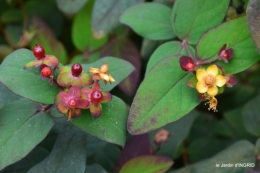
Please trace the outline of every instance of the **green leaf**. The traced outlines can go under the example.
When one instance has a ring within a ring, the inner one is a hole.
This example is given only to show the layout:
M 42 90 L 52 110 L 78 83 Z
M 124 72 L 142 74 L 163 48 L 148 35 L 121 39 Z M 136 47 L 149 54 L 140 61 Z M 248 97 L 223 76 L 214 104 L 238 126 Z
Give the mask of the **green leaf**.
M 176 34 L 179 38 L 183 40 L 187 40 L 189 44 L 196 44 L 203 33 L 210 28 L 215 26 L 221 23 L 224 18 L 229 4 L 229 0 L 220 0 L 216 1 L 202 0 L 177 0 L 174 5 L 172 12 L 171 20 L 173 29 Z
M 57 5 L 60 10 L 64 13 L 68 15 L 72 15 L 76 13 L 86 4 L 88 0 L 76 0 L 70 1 L 72 0 L 56 0 Z
M 94 6 L 92 13 L 92 17 L 91 21 L 92 29 L 94 36 L 94 37 L 98 39 L 103 37 L 115 29 L 120 26 L 119 19 L 119 18 L 125 10 L 131 6 L 140 2 L 140 0 L 129 0 L 125 1 L 117 0 L 108 0 L 110 1 L 104 0 L 96 0 Z
M 255 161 L 254 150 L 254 146 L 249 142 L 245 140 L 243 140 L 235 143 L 213 157 L 209 159 L 200 162 L 196 164 L 185 167 L 176 171 L 170 172 L 173 173 L 208 173 L 213 172 L 224 173 L 228 173 L 232 172 L 241 173 L 247 172 L 250 167 L 253 168 L 254 166 Z M 238 164 L 236 168 L 235 166 L 236 162 L 237 163 L 248 163 L 252 165 L 250 166 L 240 166 Z M 231 164 L 231 167 L 222 167 L 221 168 L 222 164 Z
M 259 138 L 260 134 L 260 125 L 259 127 L 260 119 L 259 115 L 260 109 L 259 104 L 258 104 L 260 100 L 260 94 L 254 98 L 252 99 L 244 106 L 242 114 L 243 114 L 243 122 L 245 127 L 247 131 L 253 135 L 258 136 Z
M 156 3 L 143 3 L 134 6 L 126 10 L 120 18 L 121 23 L 123 23 L 129 26 L 137 33 L 143 37 L 148 38 L 154 40 L 159 40 L 170 39 L 175 37 L 175 35 L 171 27 L 170 19 L 171 15 L 171 9 L 168 7 L 164 5 Z
M 87 154 L 88 157 L 92 155 L 97 151 L 107 144 L 105 141 L 101 140 L 90 135 L 88 135 L 87 146 L 87 150 L 86 148 Z
M 173 164 L 173 161 L 170 159 L 166 157 L 160 156 L 139 156 L 129 161 L 125 164 L 123 166 L 119 172 L 120 173 L 131 173 L 135 172 L 149 173 L 164 172 L 168 170 Z
M 212 137 L 203 137 L 195 140 L 190 143 L 187 151 L 189 156 L 190 161 L 193 163 L 197 162 L 204 159 L 211 157 L 219 152 L 231 144 L 231 140 L 225 139 L 220 139 Z M 201 152 L 202 151 L 204 152 Z
M 153 67 L 146 76 L 144 80 L 140 85 L 131 107 L 128 119 L 128 129 L 129 133 L 137 135 L 153 130 L 169 123 L 175 121 L 183 116 L 192 110 L 196 106 L 200 103 L 200 102 L 197 96 L 197 91 L 194 89 L 188 88 L 186 84 L 187 80 L 191 78 L 194 74 L 184 72 L 180 67 L 179 62 L 179 56 L 171 56 L 162 60 Z
M 15 47 L 19 47 L 19 43 L 21 36 L 22 31 L 23 33 L 23 28 L 21 24 L 8 24 L 7 26 L 6 24 L 5 31 L 6 33 L 14 45 Z
M 246 14 L 248 26 L 251 36 L 254 41 L 255 45 L 257 47 L 259 54 L 260 52 L 260 22 L 258 17 L 260 14 L 260 5 L 259 0 L 250 0 L 248 5 L 247 8 Z
M 98 164 L 94 164 L 90 166 L 86 166 L 85 172 L 83 173 L 107 173 L 107 171 L 99 165 Z
M 42 112 L 37 113 L 36 108 L 42 109 L 40 104 L 31 101 L 26 99 L 20 99 L 22 100 L 15 101 L 11 103 L 4 106 L 0 111 L 0 123 L 1 121 L 0 132 L 1 136 L 0 141 L 0 153 L 1 157 L 0 164 L 0 170 L 9 165 L 13 163 L 18 161 L 27 155 L 38 143 L 44 139 L 55 123 L 53 121 L 46 113 Z
M 6 57 L 0 67 L 0 81 L 9 89 L 16 94 L 29 99 L 39 102 L 47 104 L 52 104 L 54 101 L 54 99 L 60 90 L 60 89 L 56 84 L 50 85 L 47 80 L 42 80 L 40 77 L 40 73 L 38 68 L 32 68 L 24 70 L 23 68 L 25 64 L 35 59 L 35 58 L 31 51 L 26 49 L 18 49 Z
M 187 55 L 188 57 L 188 53 L 187 50 L 183 47 L 181 42 L 175 41 L 172 41 L 165 43 L 161 45 L 155 50 L 150 58 L 146 68 L 146 75 L 152 67 L 158 62 L 164 58 L 178 54 Z M 193 47 L 189 46 L 190 51 L 193 56 L 195 55 L 195 51 Z
M 132 73 L 124 80 L 119 84 L 119 88 L 122 90 L 129 96 L 133 95 L 136 90 L 138 84 L 141 71 L 141 60 L 139 51 L 136 46 L 132 41 L 127 39 L 123 37 L 116 39 L 115 42 L 110 42 L 105 45 L 102 49 L 100 55 L 101 57 L 110 56 L 117 57 L 125 60 L 129 62 L 135 67 L 135 71 Z
M 86 152 L 84 152 L 86 149 L 87 135 L 84 133 L 78 130 L 70 130 L 72 129 L 65 131 L 59 135 L 51 152 L 47 158 L 46 158 L 41 162 L 30 169 L 28 173 L 37 173 L 42 172 L 46 173 L 48 172 L 52 172 L 73 173 L 71 172 L 80 173 L 84 173 L 85 169 L 86 157 Z
M 232 74 L 240 72 L 248 68 L 257 62 L 260 58 L 260 57 L 256 49 L 248 31 L 248 28 L 245 17 L 240 17 L 242 18 L 232 20 L 209 30 L 202 36 L 197 45 L 196 49 L 196 53 L 198 57 L 202 59 L 213 58 L 218 59 L 218 53 L 221 48 L 224 44 L 227 44 L 227 48 L 233 48 L 234 58 L 230 59 L 228 63 L 221 62 L 217 63 L 222 66 L 226 69 L 226 72 Z
M 107 144 L 106 146 L 101 149 L 97 151 L 93 157 L 94 158 L 88 158 L 88 163 L 89 163 L 93 164 L 98 163 L 110 173 L 117 172 L 115 169 L 115 165 L 117 165 L 119 158 L 120 153 L 121 151 L 119 147 L 115 145 L 111 144 Z
M 31 167 L 32 167 L 40 162 L 45 158 L 47 157 L 49 153 L 46 149 L 38 147 L 37 147 L 33 149 L 28 155 L 18 162 L 15 163 L 5 169 L 5 173 L 27 173 Z
M 17 95 L 16 95 L 12 92 L 5 86 L 0 82 L 0 104 L 4 104 L 3 105 L 19 99 L 21 99 L 21 97 L 20 97 Z
M 76 127 L 93 136 L 111 143 L 114 143 L 121 146 L 124 146 L 126 139 L 126 124 L 128 111 L 126 106 L 124 102 L 122 100 L 115 96 L 114 95 L 112 99 L 110 102 L 106 103 L 102 103 L 102 115 L 98 118 L 93 118 L 89 110 L 82 111 L 82 112 L 79 118 L 75 119 L 71 119 L 70 122 Z
M 188 135 L 192 126 L 193 122 L 198 114 L 198 112 L 193 110 L 189 113 L 178 120 L 163 127 L 163 129 L 168 131 L 171 135 L 168 139 L 167 142 L 162 143 L 160 150 L 155 154 L 166 156 L 170 158 L 176 158 L 176 155 L 179 148 L 183 141 Z M 156 130 L 150 133 L 149 132 L 150 139 L 153 140 L 157 132 L 159 132 L 159 130 Z M 155 149 L 155 145 L 153 145 L 154 147 Z
M 91 64 L 83 64 L 82 66 L 85 72 L 88 72 L 90 67 L 96 68 L 100 68 L 102 64 L 108 63 L 109 68 L 108 73 L 114 78 L 116 82 L 114 82 L 111 84 L 106 84 L 105 86 L 104 82 L 101 81 L 100 83 L 101 87 L 101 90 L 108 91 L 112 90 L 113 88 L 121 82 L 135 70 L 135 69 L 133 66 L 133 65 L 126 61 L 118 58 L 112 57 L 105 57 Z
M 146 59 L 150 58 L 150 57 L 156 48 L 165 42 L 165 39 L 164 41 L 152 40 L 144 38 L 142 42 L 141 51 L 140 49 L 141 58 Z
M 76 48 L 82 51 L 86 49 L 89 46 L 91 50 L 94 49 L 95 49 L 101 46 L 107 41 L 107 37 L 105 37 L 101 39 L 98 40 L 93 37 L 91 27 L 91 17 L 92 9 L 94 2 L 93 0 L 90 0 L 83 8 L 75 17 L 73 21 L 72 28 L 72 40 Z

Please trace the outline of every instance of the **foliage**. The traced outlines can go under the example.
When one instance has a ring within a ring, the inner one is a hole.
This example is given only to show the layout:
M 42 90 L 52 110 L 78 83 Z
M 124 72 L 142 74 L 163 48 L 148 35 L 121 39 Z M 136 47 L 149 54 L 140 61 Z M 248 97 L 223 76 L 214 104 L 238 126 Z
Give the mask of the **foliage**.
M 0 4 L 0 167 L 0 173 L 17 172 L 114 173 L 142 172 L 146 173 L 161 172 L 177 173 L 242 172 L 256 173 L 260 172 L 259 146 L 260 128 L 259 108 L 260 96 L 259 90 L 260 54 L 259 30 L 260 0 L 147 0 L 73 0 L 48 0 L 44 1 L 24 0 L 2 0 Z M 35 48 L 40 48 L 38 54 Z

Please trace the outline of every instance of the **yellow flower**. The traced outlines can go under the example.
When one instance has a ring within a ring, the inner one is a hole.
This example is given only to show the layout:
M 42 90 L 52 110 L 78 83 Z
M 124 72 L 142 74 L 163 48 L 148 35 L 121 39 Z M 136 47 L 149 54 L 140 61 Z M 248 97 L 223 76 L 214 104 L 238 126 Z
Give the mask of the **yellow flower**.
M 196 72 L 196 77 L 198 81 L 196 85 L 196 88 L 198 92 L 203 94 L 206 93 L 210 96 L 213 97 L 218 94 L 218 87 L 221 87 L 225 85 L 226 83 L 226 79 L 224 76 L 220 75 L 218 75 L 218 67 L 215 65 L 210 65 L 206 70 L 202 69 L 198 69 Z
M 108 64 L 106 63 L 107 64 L 103 64 L 100 69 L 96 68 L 94 68 L 90 67 L 89 72 L 93 74 L 93 80 L 100 80 L 100 79 L 104 81 L 105 85 L 108 82 L 115 82 L 115 80 L 111 75 L 107 73 L 108 71 Z

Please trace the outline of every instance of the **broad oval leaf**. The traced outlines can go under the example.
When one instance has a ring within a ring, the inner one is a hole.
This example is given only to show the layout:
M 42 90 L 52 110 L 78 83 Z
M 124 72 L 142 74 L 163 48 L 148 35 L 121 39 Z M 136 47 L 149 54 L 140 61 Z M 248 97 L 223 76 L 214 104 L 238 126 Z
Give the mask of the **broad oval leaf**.
M 259 115 L 260 109 L 259 104 L 258 104 L 260 100 L 260 94 L 254 98 L 252 99 L 244 106 L 243 111 L 243 122 L 245 127 L 248 132 L 254 135 L 259 137 L 260 135 L 260 125 L 259 127 L 260 119 Z
M 128 111 L 126 106 L 124 102 L 122 100 L 115 96 L 113 96 L 111 101 L 107 103 L 102 103 L 102 115 L 98 118 L 93 118 L 89 110 L 82 111 L 82 112 L 79 118 L 75 119 L 71 119 L 70 122 L 76 127 L 93 136 L 111 143 L 114 143 L 118 145 L 123 146 L 125 145 L 126 135 L 126 124 Z
M 150 58 L 146 68 L 146 75 L 152 67 L 158 62 L 164 58 L 178 54 L 187 55 L 188 57 L 188 53 L 187 50 L 183 47 L 181 42 L 175 41 L 172 41 L 165 43 L 159 46 L 153 53 Z M 189 47 L 190 51 L 193 56 L 194 56 L 195 52 L 194 48 L 190 46 Z
M 141 71 L 141 63 L 140 54 L 135 44 L 131 41 L 125 38 L 119 38 L 114 41 L 116 42 L 110 42 L 108 43 L 102 48 L 101 53 L 101 57 L 109 56 L 118 57 L 125 60 L 129 62 L 135 67 L 135 71 L 132 73 L 125 79 L 119 84 L 119 88 L 123 90 L 126 94 L 130 96 L 133 95 L 136 90 L 140 75 Z
M 100 81 L 101 89 L 105 91 L 109 91 L 111 90 L 121 82 L 135 70 L 134 66 L 128 62 L 124 60 L 118 58 L 112 57 L 104 57 L 95 62 L 91 64 L 82 64 L 82 66 L 85 72 L 88 72 L 90 67 L 96 68 L 100 68 L 102 64 L 108 63 L 109 68 L 108 73 L 117 81 L 110 84 L 106 84 L 105 86 L 104 82 Z
M 64 13 L 68 15 L 72 15 L 76 13 L 86 4 L 88 0 L 56 0 L 57 5 L 60 10 Z
M 126 10 L 120 18 L 120 21 L 125 24 L 129 26 L 137 33 L 143 37 L 148 38 L 154 40 L 159 40 L 170 39 L 175 37 L 175 35 L 171 27 L 170 19 L 171 17 L 171 9 L 168 7 L 164 5 L 157 3 L 143 3 L 134 6 Z
M 218 64 L 225 68 L 227 73 L 234 74 L 245 70 L 257 62 L 260 58 L 256 48 L 251 38 L 249 33 L 248 28 L 245 17 L 240 17 L 242 18 L 232 20 L 209 30 L 201 37 L 197 45 L 196 50 L 196 55 L 202 59 L 213 58 L 217 59 L 219 51 L 224 44 L 227 44 L 227 48 L 233 48 L 234 58 L 230 59 L 228 63 L 220 62 Z
M 260 24 L 259 17 L 258 17 L 260 14 L 260 1 L 258 0 L 250 0 L 248 5 L 247 8 L 246 14 L 247 20 L 248 25 L 251 36 L 254 41 L 255 44 L 257 48 L 259 53 L 260 53 Z
M 171 56 L 162 60 L 155 65 L 149 72 L 146 76 L 144 80 L 140 85 L 131 107 L 128 119 L 128 124 L 127 126 L 129 133 L 137 135 L 138 134 L 142 134 L 160 127 L 169 123 L 175 121 L 183 116 L 192 110 L 196 106 L 200 103 L 200 102 L 197 96 L 197 91 L 194 89 L 188 88 L 186 84 L 187 80 L 191 78 L 194 74 L 184 72 L 180 67 L 179 62 L 179 56 Z
M 120 173 L 134 173 L 132 172 L 141 173 L 157 173 L 157 172 L 161 173 L 166 171 L 173 165 L 173 161 L 170 159 L 166 157 L 160 156 L 139 156 L 129 161 L 125 164 L 123 166 L 119 172 Z
M 60 89 L 57 84 L 50 85 L 47 80 L 42 80 L 40 77 L 40 72 L 38 68 L 23 69 L 24 65 L 29 62 L 35 59 L 34 55 L 30 50 L 26 49 L 18 49 L 12 53 L 7 56 L 3 62 L 0 67 L 0 81 L 9 89 L 16 94 L 29 99 L 39 102 L 47 104 L 53 104 L 55 96 L 59 93 Z
M 94 37 L 98 39 L 103 37 L 119 26 L 120 26 L 119 19 L 119 18 L 124 11 L 131 6 L 140 2 L 142 0 L 129 0 L 125 1 L 119 0 L 95 0 L 95 2 L 92 13 L 92 23 L 91 23 L 94 36 Z
M 174 5 L 172 12 L 171 20 L 173 29 L 176 34 L 179 38 L 183 40 L 187 40 L 189 44 L 196 44 L 203 33 L 210 28 L 215 26 L 221 23 L 224 18 L 229 4 L 229 0 L 220 0 L 216 1 L 204 0 L 177 0 Z
M 84 173 L 85 169 L 86 159 L 86 152 L 83 152 L 86 150 L 87 136 L 86 134 L 78 130 L 74 130 L 70 129 L 65 131 L 59 135 L 49 156 L 47 157 L 41 162 L 30 169 L 28 173 L 40 173 L 54 172 L 73 173 L 71 172 L 80 173 Z
M 105 37 L 99 40 L 95 39 L 92 33 L 91 26 L 91 17 L 92 9 L 94 2 L 94 0 L 90 0 L 77 14 L 73 20 L 72 29 L 72 40 L 76 48 L 82 51 L 89 47 L 90 50 L 96 49 L 97 48 L 104 44 L 107 40 L 107 37 Z
M 1 136 L 0 141 L 0 157 L 1 155 L 0 164 L 0 170 L 9 165 L 13 163 L 18 161 L 27 155 L 37 144 L 43 140 L 54 125 L 52 118 L 45 113 L 41 112 L 37 113 L 37 108 L 41 108 L 41 105 L 35 102 L 26 99 L 22 99 L 17 101 L 12 102 L 4 106 L 0 111 L 0 123 L 1 121 L 0 132 Z

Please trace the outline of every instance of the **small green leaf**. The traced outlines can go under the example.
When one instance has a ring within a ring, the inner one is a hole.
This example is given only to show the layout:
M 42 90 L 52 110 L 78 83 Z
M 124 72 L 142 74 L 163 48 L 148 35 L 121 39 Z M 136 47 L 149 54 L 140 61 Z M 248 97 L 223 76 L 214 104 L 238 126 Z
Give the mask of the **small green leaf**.
M 107 173 L 107 171 L 99 165 L 98 164 L 94 164 L 90 166 L 86 166 L 85 172 L 83 173 Z
M 85 72 L 88 72 L 90 67 L 96 68 L 100 68 L 102 64 L 108 63 L 109 68 L 108 73 L 114 78 L 116 82 L 114 82 L 111 84 L 109 84 L 109 83 L 105 85 L 102 81 L 100 82 L 101 90 L 108 91 L 112 90 L 112 89 L 122 81 L 134 71 L 135 69 L 133 65 L 126 61 L 118 58 L 112 57 L 105 57 L 91 64 L 83 64 L 82 66 Z
M 209 172 L 227 173 L 234 172 L 239 173 L 243 173 L 248 171 L 249 167 L 253 168 L 254 166 L 255 161 L 254 150 L 254 146 L 249 142 L 245 140 L 243 140 L 235 143 L 213 157 L 209 159 L 200 162 L 196 164 L 185 167 L 176 171 L 170 172 L 171 173 L 211 173 Z M 240 164 L 248 163 L 252 165 L 250 166 L 245 166 L 239 165 L 235 166 L 235 164 Z M 221 164 L 231 164 L 231 166 L 229 167 L 220 167 L 224 165 Z
M 87 135 L 84 133 L 78 130 L 70 130 L 72 129 L 65 131 L 59 135 L 51 152 L 47 158 L 46 158 L 41 162 L 30 169 L 28 173 L 37 173 L 42 172 L 46 173 L 51 172 L 74 173 L 84 173 L 85 169 L 86 157 L 86 152 L 84 152 L 86 149 Z
M 248 31 L 248 28 L 245 17 L 240 17 L 242 18 L 235 19 L 220 25 L 207 31 L 200 39 L 197 45 L 196 50 L 196 55 L 202 59 L 213 58 L 217 59 L 219 51 L 224 44 L 227 44 L 227 48 L 232 48 L 233 50 L 234 58 L 230 59 L 228 63 L 220 62 L 218 64 L 225 68 L 227 73 L 234 74 L 245 70 L 250 67 L 258 61 L 260 57 L 256 49 Z
M 171 15 L 171 9 L 168 7 L 164 5 L 157 3 L 143 3 L 134 6 L 126 10 L 120 18 L 120 21 L 125 24 L 129 26 L 137 33 L 143 37 L 148 38 L 154 40 L 159 40 L 170 39 L 175 37 L 175 35 L 171 27 L 170 19 Z
M 93 118 L 89 110 L 82 111 L 82 112 L 79 118 L 75 119 L 71 119 L 70 122 L 76 127 L 84 131 L 93 136 L 105 141 L 117 144 L 117 145 L 124 146 L 126 139 L 126 124 L 128 111 L 126 106 L 124 102 L 122 100 L 115 96 L 113 96 L 111 101 L 107 103 L 102 103 L 102 113 L 100 117 L 98 118 Z
M 18 161 L 27 155 L 38 143 L 44 139 L 53 126 L 54 124 L 53 120 L 44 112 L 37 113 L 37 108 L 41 108 L 41 105 L 35 102 L 25 99 L 21 99 L 8 104 L 3 107 L 0 111 L 0 123 L 1 121 L 0 132 L 1 136 L 0 141 L 0 153 L 1 157 L 0 164 L 0 170 L 9 165 L 13 163 Z
M 123 166 L 119 172 L 120 173 L 131 173 L 135 172 L 144 173 L 149 173 L 164 172 L 168 170 L 173 164 L 173 161 L 170 159 L 166 157 L 160 156 L 139 156 L 129 161 L 125 164 Z
M 59 93 L 60 89 L 57 84 L 50 85 L 47 80 L 42 80 L 40 77 L 40 72 L 38 68 L 32 68 L 24 70 L 23 68 L 25 64 L 35 59 L 35 58 L 31 51 L 26 49 L 18 49 L 6 57 L 0 67 L 0 81 L 9 89 L 16 94 L 29 99 L 39 102 L 47 104 L 53 104 L 55 96 Z
M 16 100 L 21 99 L 21 97 L 20 97 L 17 95 L 16 95 L 12 92 L 5 86 L 0 82 L 0 104 L 6 104 Z
M 216 1 L 202 0 L 177 0 L 174 5 L 172 12 L 171 20 L 173 29 L 176 34 L 179 38 L 183 40 L 187 40 L 189 44 L 196 44 L 203 33 L 210 28 L 215 26 L 221 23 L 224 18 L 229 4 L 229 0 L 220 0 Z
M 140 0 L 129 0 L 125 1 L 119 0 L 108 0 L 110 1 L 104 0 L 95 0 L 94 8 L 93 8 L 91 21 L 92 29 L 94 36 L 94 37 L 98 39 L 103 37 L 112 31 L 116 28 L 120 26 L 119 19 L 119 18 L 124 11 L 131 6 L 135 4 L 139 3 Z
M 251 36 L 254 41 L 255 44 L 257 48 L 259 53 L 260 53 L 260 24 L 259 17 L 258 17 L 260 14 L 260 5 L 259 0 L 250 0 L 248 5 L 247 8 L 246 14 L 247 20 L 248 25 Z
M 188 53 L 184 47 L 182 47 L 182 43 L 177 41 L 172 41 L 165 43 L 161 45 L 155 50 L 150 58 L 146 68 L 146 75 L 152 67 L 158 62 L 164 58 L 175 55 L 180 54 L 189 56 L 188 55 Z M 195 51 L 193 47 L 189 46 L 190 51 L 193 56 L 195 55 Z
M 258 136 L 259 138 L 260 134 L 260 125 L 259 127 L 260 119 L 259 115 L 260 109 L 259 104 L 258 104 L 260 101 L 260 94 L 254 98 L 252 99 L 244 106 L 243 111 L 243 119 L 244 125 L 247 131 L 253 135 Z
M 167 142 L 165 142 L 161 144 L 161 149 L 155 154 L 166 156 L 170 158 L 174 157 L 175 159 L 178 150 L 183 141 L 188 135 L 192 126 L 193 122 L 198 114 L 198 112 L 193 110 L 189 113 L 178 120 L 163 127 L 163 129 L 168 131 L 171 135 L 168 139 Z M 153 140 L 157 132 L 159 132 L 159 130 L 155 130 L 150 133 L 149 134 L 151 140 Z M 154 144 L 154 148 L 156 147 Z
M 72 0 L 74 1 L 70 0 L 56 0 L 57 5 L 60 10 L 64 13 L 68 15 L 72 15 L 76 13 L 86 4 L 88 0 Z
M 197 96 L 197 91 L 194 89 L 188 88 L 186 84 L 187 80 L 191 78 L 193 74 L 184 72 L 180 67 L 179 62 L 179 56 L 171 56 L 162 60 L 153 67 L 146 76 L 144 80 L 140 85 L 131 107 L 128 119 L 128 129 L 129 133 L 137 135 L 153 130 L 169 123 L 175 121 L 183 116 L 192 110 L 196 106 L 200 103 L 200 102 Z
M 91 25 L 91 15 L 92 9 L 94 2 L 93 0 L 90 0 L 83 8 L 75 17 L 73 21 L 72 28 L 72 40 L 77 49 L 81 50 L 82 51 L 86 49 L 89 45 L 90 50 L 95 49 L 101 46 L 107 41 L 107 37 L 105 37 L 99 40 L 95 39 L 92 34 Z

